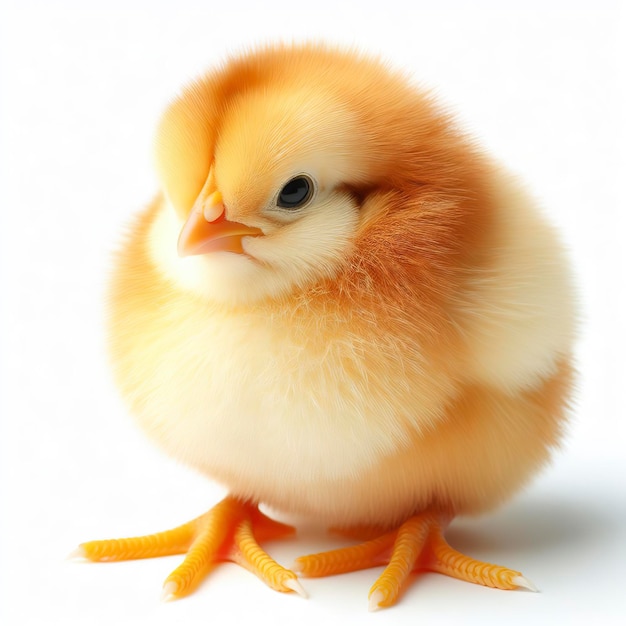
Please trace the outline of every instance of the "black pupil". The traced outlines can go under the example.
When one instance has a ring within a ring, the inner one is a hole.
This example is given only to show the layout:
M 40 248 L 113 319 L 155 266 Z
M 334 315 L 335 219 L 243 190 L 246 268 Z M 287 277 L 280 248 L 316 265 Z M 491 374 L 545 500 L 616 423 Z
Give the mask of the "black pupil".
M 285 208 L 295 208 L 301 205 L 308 199 L 310 190 L 310 183 L 305 177 L 297 177 L 286 184 L 281 191 L 278 198 L 278 206 Z

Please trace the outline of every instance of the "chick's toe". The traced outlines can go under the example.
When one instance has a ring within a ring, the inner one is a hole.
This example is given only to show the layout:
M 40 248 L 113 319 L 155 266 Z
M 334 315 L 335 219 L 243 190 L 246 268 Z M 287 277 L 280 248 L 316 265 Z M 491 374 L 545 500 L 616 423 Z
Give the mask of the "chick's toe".
M 129 538 L 91 541 L 81 544 L 76 554 L 93 561 L 117 561 L 180 554 L 186 554 L 184 561 L 165 579 L 162 598 L 168 600 L 184 596 L 193 590 L 218 562 L 231 561 L 244 567 L 256 575 L 270 587 L 278 591 L 287 592 L 296 591 L 299 595 L 307 596 L 294 573 L 280 566 L 259 546 L 258 541 L 277 539 L 294 534 L 295 528 L 275 521 L 262 514 L 255 505 L 227 497 L 203 515 L 174 529 L 149 535 Z
M 416 571 L 429 571 L 438 572 L 462 580 L 490 587 L 509 590 L 521 587 L 535 591 L 534 587 L 520 572 L 474 559 L 464 555 L 450 547 L 443 534 L 452 517 L 448 514 L 430 510 L 410 518 L 397 529 L 358 545 L 322 553 L 297 558 L 294 568 L 298 573 L 308 577 L 321 577 L 386 565 L 384 570 L 369 591 L 369 611 L 393 605 L 407 586 L 409 575 Z

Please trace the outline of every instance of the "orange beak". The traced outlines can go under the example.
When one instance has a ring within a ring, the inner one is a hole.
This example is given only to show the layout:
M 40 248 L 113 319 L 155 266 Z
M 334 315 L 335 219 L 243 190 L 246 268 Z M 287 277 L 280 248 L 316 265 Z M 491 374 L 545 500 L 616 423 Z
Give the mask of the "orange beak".
M 180 257 L 203 254 L 218 251 L 224 251 L 243 254 L 241 239 L 245 236 L 255 236 L 262 235 L 262 231 L 257 228 L 226 220 L 224 208 L 220 192 L 215 192 L 206 199 L 195 204 L 179 235 L 178 244 L 178 253 Z

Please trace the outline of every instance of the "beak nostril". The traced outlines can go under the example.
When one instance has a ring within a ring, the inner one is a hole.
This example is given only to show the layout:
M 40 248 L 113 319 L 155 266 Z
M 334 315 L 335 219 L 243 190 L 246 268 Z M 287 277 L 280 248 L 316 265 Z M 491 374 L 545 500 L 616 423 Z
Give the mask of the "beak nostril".
M 207 222 L 215 222 L 220 221 L 225 218 L 225 209 L 222 203 L 214 205 L 205 205 L 203 208 L 203 216 Z
M 223 218 L 224 218 L 225 210 L 222 199 L 222 195 L 219 191 L 215 191 L 207 198 L 203 204 L 203 216 L 207 222 L 215 222 Z

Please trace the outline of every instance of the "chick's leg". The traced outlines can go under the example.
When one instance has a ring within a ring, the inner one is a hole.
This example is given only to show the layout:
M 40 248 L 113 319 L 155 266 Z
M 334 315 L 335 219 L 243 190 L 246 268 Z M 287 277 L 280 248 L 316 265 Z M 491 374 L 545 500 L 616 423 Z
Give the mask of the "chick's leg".
M 428 511 L 411 518 L 402 524 L 398 529 L 358 545 L 328 552 L 297 558 L 294 569 L 304 576 L 313 577 L 328 576 L 383 565 L 387 566 L 369 591 L 369 609 L 373 610 L 393 605 L 406 585 L 409 575 L 415 571 L 434 571 L 462 580 L 500 589 L 513 589 L 522 587 L 534 590 L 532 584 L 517 571 L 473 559 L 458 552 L 449 546 L 442 534 L 450 521 L 450 516 Z
M 285 592 L 295 591 L 305 595 L 294 573 L 282 567 L 268 556 L 256 541 L 276 539 L 293 534 L 295 528 L 274 521 L 262 514 L 256 506 L 227 497 L 205 514 L 188 523 L 168 531 L 139 537 L 86 542 L 80 545 L 76 554 L 93 561 L 116 561 L 179 554 L 186 554 L 182 564 L 171 573 L 164 582 L 163 595 L 166 599 L 180 597 L 192 591 L 218 562 L 230 560 L 237 563 L 254 573 L 273 589 Z

